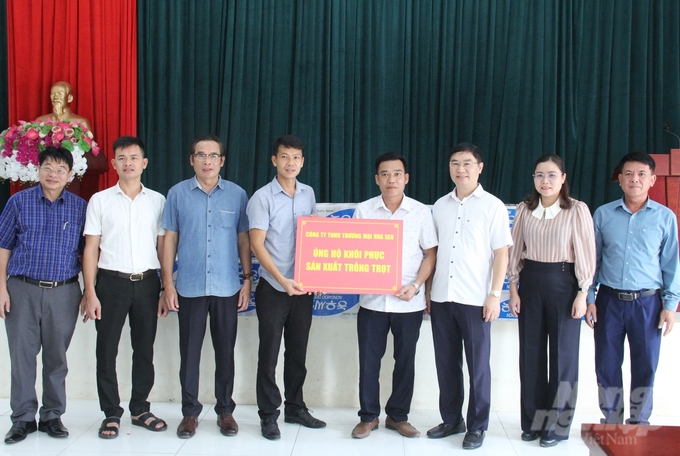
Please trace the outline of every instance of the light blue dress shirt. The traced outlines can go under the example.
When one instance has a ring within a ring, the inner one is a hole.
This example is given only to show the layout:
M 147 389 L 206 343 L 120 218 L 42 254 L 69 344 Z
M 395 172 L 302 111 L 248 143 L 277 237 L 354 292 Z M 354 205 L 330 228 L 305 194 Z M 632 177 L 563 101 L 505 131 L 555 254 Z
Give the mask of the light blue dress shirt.
M 258 229 L 266 231 L 264 246 L 269 253 L 275 265 L 286 278 L 293 279 L 297 228 L 297 218 L 316 214 L 316 204 L 314 191 L 311 187 L 296 180 L 296 189 L 293 197 L 285 192 L 275 177 L 271 182 L 258 190 L 251 198 L 247 206 L 247 213 L 250 224 L 250 229 Z M 272 287 L 281 292 L 286 291 L 270 273 L 261 267 L 260 274 Z
M 587 303 L 595 303 L 595 288 L 597 284 L 603 284 L 618 290 L 636 291 L 644 289 L 660 289 L 665 309 L 675 311 L 680 297 L 680 279 L 678 275 L 679 258 L 678 253 L 678 226 L 676 217 L 670 209 L 650 199 L 640 211 L 632 214 L 625 204 L 623 198 L 601 206 L 596 211 L 593 218 L 594 222 L 597 254 L 597 266 L 594 280 L 588 294 Z
M 220 177 L 218 183 L 209 194 L 204 191 L 195 177 L 178 183 L 169 190 L 162 218 L 162 228 L 179 234 L 178 247 L 178 263 L 177 278 L 175 286 L 179 294 L 184 297 L 195 297 L 208 296 L 229 297 L 237 293 L 241 287 L 239 277 L 238 233 L 247 232 L 249 228 L 246 210 L 248 199 L 245 191 L 237 185 Z

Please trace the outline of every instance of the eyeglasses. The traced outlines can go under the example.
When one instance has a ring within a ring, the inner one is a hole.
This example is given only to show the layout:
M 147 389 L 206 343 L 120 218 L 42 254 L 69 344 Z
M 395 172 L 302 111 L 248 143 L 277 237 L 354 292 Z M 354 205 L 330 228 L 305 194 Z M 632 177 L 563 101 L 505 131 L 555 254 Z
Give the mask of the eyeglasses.
M 221 156 L 221 155 L 213 153 L 209 154 L 197 153 L 199 154 L 192 154 L 195 160 L 200 161 L 198 162 L 203 162 L 207 159 L 209 159 L 212 161 L 217 161 Z
M 50 167 L 44 166 L 39 168 L 41 169 L 40 170 L 47 174 L 57 173 L 60 176 L 64 176 L 69 173 L 69 171 L 64 169 L 55 169 Z
M 462 162 L 462 163 L 458 161 L 452 160 L 453 161 L 449 161 L 449 163 L 450 167 L 454 168 L 458 168 L 462 167 L 467 170 L 472 168 L 473 166 L 478 164 L 480 162 L 474 162 L 470 161 Z
M 541 181 L 545 179 L 547 177 L 549 181 L 554 181 L 563 175 L 565 174 L 563 173 L 556 173 L 552 172 L 547 174 L 541 173 L 536 173 L 532 175 L 535 180 L 537 181 Z

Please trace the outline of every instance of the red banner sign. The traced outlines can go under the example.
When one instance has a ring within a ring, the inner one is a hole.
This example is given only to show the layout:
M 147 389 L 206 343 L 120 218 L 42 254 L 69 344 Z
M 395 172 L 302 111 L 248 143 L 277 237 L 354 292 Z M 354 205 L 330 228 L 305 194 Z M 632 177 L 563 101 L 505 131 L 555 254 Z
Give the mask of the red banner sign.
M 403 224 L 402 220 L 347 219 L 312 217 L 299 217 L 297 223 L 297 242 L 294 280 L 309 291 L 367 294 L 395 294 L 401 288 L 402 256 L 402 238 Z

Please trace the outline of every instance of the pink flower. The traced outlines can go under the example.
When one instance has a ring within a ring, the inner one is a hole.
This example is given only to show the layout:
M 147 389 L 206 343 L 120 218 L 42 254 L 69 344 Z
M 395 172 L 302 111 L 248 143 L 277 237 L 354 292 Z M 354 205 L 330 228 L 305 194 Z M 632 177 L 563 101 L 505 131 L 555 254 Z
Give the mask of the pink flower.
M 62 131 L 61 127 L 60 127 L 57 125 L 56 125 L 52 127 L 51 131 L 54 133 L 61 131 Z
M 59 130 L 59 131 L 53 133 L 52 137 L 54 141 L 59 141 L 59 142 L 64 139 L 64 135 L 65 136 L 63 131 Z
M 30 128 L 26 133 L 25 137 L 26 136 L 29 139 L 34 140 L 38 138 L 39 137 L 39 133 L 36 129 L 32 128 Z
M 64 133 L 68 136 L 72 136 L 75 132 L 73 128 L 69 127 L 68 127 L 64 129 Z
M 100 147 L 98 146 L 94 146 L 91 151 L 94 156 L 98 156 L 99 152 L 100 152 Z

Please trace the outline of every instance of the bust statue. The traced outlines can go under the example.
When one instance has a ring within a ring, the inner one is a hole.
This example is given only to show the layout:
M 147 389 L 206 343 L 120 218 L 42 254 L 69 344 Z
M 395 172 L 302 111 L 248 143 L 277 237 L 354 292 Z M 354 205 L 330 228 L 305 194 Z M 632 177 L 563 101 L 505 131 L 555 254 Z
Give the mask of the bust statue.
M 85 126 L 88 130 L 92 131 L 91 125 L 87 119 L 74 113 L 70 108 L 70 104 L 73 100 L 73 93 L 71 85 L 64 81 L 58 81 L 51 87 L 50 98 L 53 109 L 51 113 L 40 116 L 35 120 L 44 121 L 77 122 Z M 100 152 L 96 157 L 91 153 L 85 154 L 88 168 L 81 180 L 75 179 L 68 185 L 68 190 L 78 195 L 87 200 L 98 190 L 99 184 L 99 176 L 108 170 L 108 163 L 103 146 Z
M 70 109 L 70 104 L 73 100 L 73 93 L 71 85 L 64 81 L 60 81 L 51 86 L 50 97 L 53 109 L 51 113 L 40 116 L 35 120 L 42 121 L 79 122 L 91 131 L 92 129 L 88 120 L 83 117 L 76 114 Z

